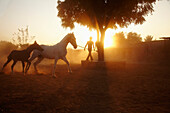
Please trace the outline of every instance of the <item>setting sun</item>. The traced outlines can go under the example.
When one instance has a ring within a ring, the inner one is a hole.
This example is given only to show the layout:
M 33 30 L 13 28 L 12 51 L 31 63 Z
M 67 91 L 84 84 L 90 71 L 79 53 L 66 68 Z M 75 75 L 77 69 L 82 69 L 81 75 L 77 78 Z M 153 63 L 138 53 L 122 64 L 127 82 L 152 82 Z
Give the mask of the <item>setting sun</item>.
M 170 34 L 170 0 L 0 0 L 0 112 L 32 113 L 33 112 L 37 113 L 41 112 L 48 113 L 68 113 L 72 112 L 79 113 L 109 113 L 120 112 L 133 113 L 137 112 L 141 113 L 145 112 L 152 113 L 170 112 Z
M 96 30 L 89 30 L 89 28 L 82 26 L 78 24 L 75 24 L 76 28 L 76 29 L 72 31 L 76 34 L 75 35 L 77 38 L 78 45 L 83 46 L 84 46 L 89 39 L 89 37 L 92 37 L 93 39 L 94 44 L 97 40 L 97 34 Z M 112 29 L 108 29 L 107 31 L 106 29 L 105 38 L 104 47 L 106 48 L 110 47 L 114 47 L 114 44 L 113 40 L 114 30 Z

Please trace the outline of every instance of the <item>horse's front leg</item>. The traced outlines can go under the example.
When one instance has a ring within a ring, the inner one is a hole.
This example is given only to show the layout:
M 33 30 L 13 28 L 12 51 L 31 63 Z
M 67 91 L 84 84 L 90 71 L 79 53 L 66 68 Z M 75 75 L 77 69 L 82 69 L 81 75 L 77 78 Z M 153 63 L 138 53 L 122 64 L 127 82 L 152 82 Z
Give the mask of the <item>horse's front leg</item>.
M 25 65 L 24 61 L 22 61 L 23 73 L 24 74 L 25 74 L 24 71 Z
M 58 59 L 59 58 L 55 58 L 54 63 L 52 75 L 54 77 L 56 77 L 55 72 L 56 66 Z
M 72 71 L 70 67 L 70 65 L 66 57 L 63 57 L 62 60 L 65 61 L 66 65 L 67 63 L 68 68 L 68 72 L 71 73 L 72 73 Z
M 14 60 L 13 64 L 12 64 L 11 69 L 12 75 L 13 73 L 13 69 L 14 67 L 17 62 L 17 61 Z

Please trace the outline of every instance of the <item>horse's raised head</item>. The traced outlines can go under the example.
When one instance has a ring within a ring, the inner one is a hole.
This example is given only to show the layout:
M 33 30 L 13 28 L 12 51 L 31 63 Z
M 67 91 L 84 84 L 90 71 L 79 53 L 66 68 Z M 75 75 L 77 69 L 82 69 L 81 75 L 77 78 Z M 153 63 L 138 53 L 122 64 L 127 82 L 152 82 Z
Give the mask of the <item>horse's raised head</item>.
M 45 50 L 38 44 L 37 44 L 36 40 L 33 45 L 32 43 L 32 48 L 36 49 L 40 51 L 41 51 Z
M 77 46 L 76 39 L 73 32 L 68 34 L 69 40 L 69 41 L 73 46 L 76 50 Z
M 36 40 L 35 42 L 34 40 L 34 44 L 37 44 Z

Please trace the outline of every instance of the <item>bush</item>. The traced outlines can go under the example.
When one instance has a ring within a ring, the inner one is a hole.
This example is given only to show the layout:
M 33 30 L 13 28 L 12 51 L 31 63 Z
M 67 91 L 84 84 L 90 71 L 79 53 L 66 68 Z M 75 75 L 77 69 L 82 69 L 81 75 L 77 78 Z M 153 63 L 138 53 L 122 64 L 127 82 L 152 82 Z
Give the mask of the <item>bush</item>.
M 17 46 L 13 44 L 10 42 L 4 41 L 0 41 L 0 56 L 5 56 L 9 54 L 12 50 L 17 49 Z

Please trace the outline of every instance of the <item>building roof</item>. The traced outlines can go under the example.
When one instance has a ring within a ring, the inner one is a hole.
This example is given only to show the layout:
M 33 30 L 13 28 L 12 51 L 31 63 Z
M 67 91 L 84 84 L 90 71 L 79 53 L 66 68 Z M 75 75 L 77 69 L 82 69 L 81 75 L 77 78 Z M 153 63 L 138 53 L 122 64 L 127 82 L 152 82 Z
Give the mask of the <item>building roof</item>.
M 170 37 L 160 37 L 160 39 L 169 40 L 170 40 Z

